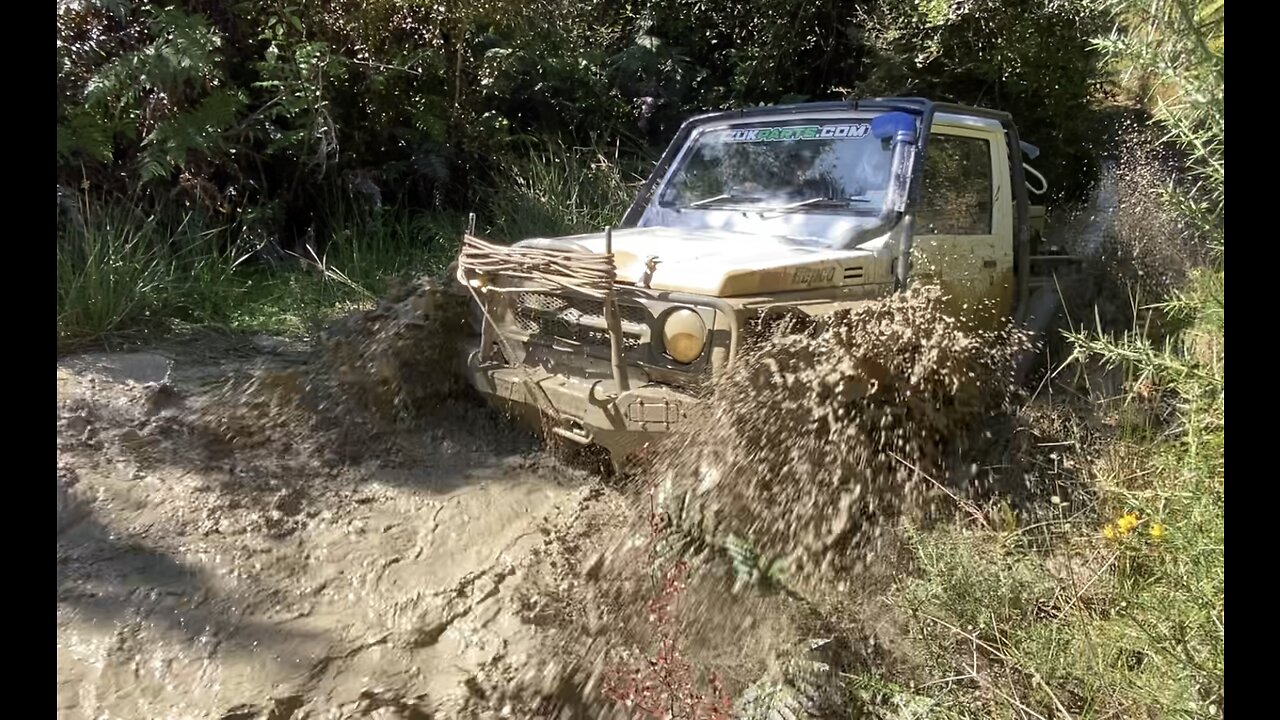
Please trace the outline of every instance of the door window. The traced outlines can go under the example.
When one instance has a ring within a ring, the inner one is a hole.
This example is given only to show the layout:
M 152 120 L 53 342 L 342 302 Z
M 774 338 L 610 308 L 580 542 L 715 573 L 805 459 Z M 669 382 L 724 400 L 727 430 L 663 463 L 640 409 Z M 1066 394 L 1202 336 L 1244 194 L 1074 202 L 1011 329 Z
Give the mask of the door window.
M 952 235 L 988 235 L 992 233 L 993 184 L 989 141 L 985 139 L 941 134 L 932 134 L 926 148 L 919 208 L 917 214 L 917 232 L 925 234 Z

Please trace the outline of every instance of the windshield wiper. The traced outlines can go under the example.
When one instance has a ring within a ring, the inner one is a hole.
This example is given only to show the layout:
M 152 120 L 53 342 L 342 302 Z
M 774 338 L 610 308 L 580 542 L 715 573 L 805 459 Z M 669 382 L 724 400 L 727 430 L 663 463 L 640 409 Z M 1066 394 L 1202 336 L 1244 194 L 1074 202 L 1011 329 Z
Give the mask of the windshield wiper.
M 839 207 L 847 207 L 854 203 L 868 203 L 873 202 L 863 196 L 854 196 L 843 198 L 836 198 L 825 196 L 818 196 L 761 211 L 762 216 L 768 213 L 782 214 L 797 209 L 814 206 Z
M 755 196 L 730 193 L 713 196 L 685 204 L 681 207 L 694 208 L 717 203 L 724 201 L 738 202 L 749 201 L 758 201 L 762 198 Z

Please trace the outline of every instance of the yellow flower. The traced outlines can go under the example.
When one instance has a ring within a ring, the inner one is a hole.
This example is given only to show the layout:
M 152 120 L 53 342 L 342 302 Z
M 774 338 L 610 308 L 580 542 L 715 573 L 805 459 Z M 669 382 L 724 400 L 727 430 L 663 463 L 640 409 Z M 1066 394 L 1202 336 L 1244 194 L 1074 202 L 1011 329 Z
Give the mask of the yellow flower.
M 1127 535 L 1133 531 L 1137 526 L 1139 522 L 1139 517 L 1137 513 L 1131 511 L 1125 513 L 1115 522 L 1117 529 L 1121 535 Z
M 1158 540 L 1164 538 L 1167 532 L 1167 528 L 1163 524 L 1156 522 L 1151 525 L 1149 529 L 1149 534 L 1153 539 Z
M 1105 538 L 1109 540 L 1115 540 L 1117 536 L 1117 531 L 1114 523 L 1109 523 L 1102 528 L 1102 533 Z

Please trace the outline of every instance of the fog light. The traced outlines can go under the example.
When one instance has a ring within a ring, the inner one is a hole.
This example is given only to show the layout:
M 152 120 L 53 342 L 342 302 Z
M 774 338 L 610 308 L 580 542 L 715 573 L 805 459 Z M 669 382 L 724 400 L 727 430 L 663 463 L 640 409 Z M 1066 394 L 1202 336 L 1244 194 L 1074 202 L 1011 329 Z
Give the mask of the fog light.
M 666 354 L 677 362 L 688 364 L 697 359 L 701 354 L 706 341 L 707 333 L 705 322 L 696 311 L 683 307 L 668 314 L 663 325 L 662 333 Z

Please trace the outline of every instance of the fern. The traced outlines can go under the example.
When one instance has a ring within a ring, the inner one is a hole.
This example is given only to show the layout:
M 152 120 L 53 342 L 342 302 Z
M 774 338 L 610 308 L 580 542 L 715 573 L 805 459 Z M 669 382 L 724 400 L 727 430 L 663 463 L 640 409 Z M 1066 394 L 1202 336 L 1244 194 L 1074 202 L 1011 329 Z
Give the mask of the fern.
M 208 20 L 202 15 L 188 13 L 174 8 L 168 8 L 155 12 L 150 28 L 154 41 L 142 51 L 143 81 L 156 90 L 176 90 L 186 86 L 200 87 L 218 77 L 218 65 L 222 62 L 219 50 L 222 44 L 221 36 L 209 26 Z
M 87 159 L 98 162 L 105 162 L 111 159 L 112 151 L 112 130 L 108 124 L 92 113 L 84 109 L 79 109 L 71 112 L 57 124 L 57 162 L 73 162 L 80 159 Z
M 126 49 L 96 69 L 85 82 L 83 97 L 87 106 L 118 118 L 128 117 L 137 120 L 143 116 L 143 104 L 149 98 L 163 98 L 164 105 L 182 107 L 188 104 L 190 97 L 199 97 L 206 89 L 223 83 L 221 49 L 222 39 L 203 16 L 169 8 L 153 12 L 147 24 L 146 41 L 134 47 Z
M 144 179 L 154 179 L 169 175 L 173 169 L 185 167 L 192 157 L 206 157 L 223 148 L 222 135 L 237 123 L 246 101 L 238 92 L 225 90 L 211 94 L 190 111 L 174 115 L 161 122 L 143 141 L 144 151 L 140 167 Z

